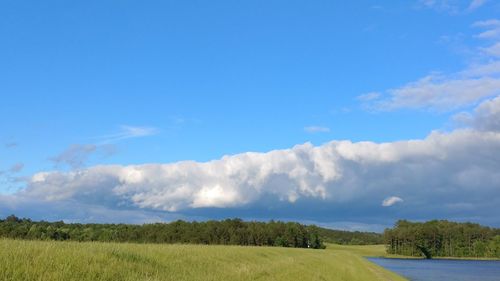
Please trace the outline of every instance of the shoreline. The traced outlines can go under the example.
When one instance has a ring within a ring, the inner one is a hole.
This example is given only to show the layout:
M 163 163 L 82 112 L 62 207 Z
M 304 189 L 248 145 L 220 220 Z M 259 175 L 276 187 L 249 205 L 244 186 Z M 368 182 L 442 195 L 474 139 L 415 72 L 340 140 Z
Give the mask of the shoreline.
M 424 257 L 404 256 L 364 256 L 367 258 L 378 258 L 391 259 L 412 260 L 451 260 L 472 261 L 500 261 L 500 258 L 479 257 L 478 258 L 470 257 L 434 257 L 430 259 L 422 258 Z

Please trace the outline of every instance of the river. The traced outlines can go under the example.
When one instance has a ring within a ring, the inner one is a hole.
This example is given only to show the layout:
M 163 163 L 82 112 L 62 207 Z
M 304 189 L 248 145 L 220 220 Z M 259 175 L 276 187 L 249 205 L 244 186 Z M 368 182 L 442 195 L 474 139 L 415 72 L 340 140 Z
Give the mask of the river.
M 431 259 L 432 260 L 420 259 L 367 258 L 372 262 L 407 278 L 412 281 L 443 281 L 447 280 L 454 281 L 500 281 L 500 261 L 465 260 Z

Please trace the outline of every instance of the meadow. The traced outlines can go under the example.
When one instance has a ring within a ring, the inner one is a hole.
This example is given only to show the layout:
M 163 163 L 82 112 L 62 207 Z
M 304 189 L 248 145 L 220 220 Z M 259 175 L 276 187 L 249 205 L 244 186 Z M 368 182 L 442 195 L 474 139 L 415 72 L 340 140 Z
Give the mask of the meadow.
M 377 280 L 396 281 L 405 279 L 366 260 L 362 256 L 385 256 L 385 249 L 383 245 L 367 246 L 344 246 L 329 244 L 325 250 L 273 247 L 220 246 L 214 245 L 144 244 L 54 241 L 36 241 L 0 239 L 0 280 L 9 281 L 25 281 L 38 280 L 42 281 L 71 280 L 85 281 L 124 280 L 177 280 L 321 280 L 372 281 Z

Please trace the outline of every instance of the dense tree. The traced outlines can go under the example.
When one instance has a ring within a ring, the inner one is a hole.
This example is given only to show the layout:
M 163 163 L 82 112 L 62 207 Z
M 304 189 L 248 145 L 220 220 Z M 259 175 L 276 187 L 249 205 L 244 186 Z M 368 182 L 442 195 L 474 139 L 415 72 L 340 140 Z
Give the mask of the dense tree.
M 311 248 L 325 248 L 318 233 L 319 228 L 312 226 L 306 226 L 298 223 L 290 222 L 271 221 L 267 223 L 263 222 L 245 222 L 240 219 L 227 219 L 222 221 L 188 222 L 180 220 L 169 223 L 159 223 L 139 225 L 115 224 L 67 224 L 63 222 L 34 222 L 28 219 L 21 219 L 12 215 L 0 221 L 0 237 L 20 239 L 54 240 L 93 241 L 112 242 L 168 243 L 216 244 L 237 245 L 273 246 Z
M 292 222 L 271 221 L 266 223 L 257 221 L 245 222 L 240 219 L 228 219 L 220 221 L 188 222 L 180 220 L 169 223 L 157 223 L 140 225 L 120 224 L 81 224 L 77 223 L 67 224 L 61 221 L 57 222 L 48 222 L 44 221 L 34 222 L 29 219 L 22 219 L 12 215 L 4 219 L 0 219 L 0 237 L 6 237 L 20 239 L 55 240 L 122 242 L 157 243 L 179 243 L 241 245 L 276 246 L 306 248 L 322 248 L 324 242 L 343 244 L 379 244 L 383 243 L 382 235 L 378 233 L 362 232 L 352 232 L 328 229 L 315 226 L 308 226 Z
M 401 220 L 395 223 L 394 228 L 385 230 L 384 237 L 386 244 L 388 244 L 388 253 L 395 254 L 413 256 L 419 256 L 423 255 L 429 258 L 433 256 L 456 257 L 491 257 L 500 258 L 500 229 L 491 228 L 472 223 L 463 223 L 451 222 L 444 220 L 435 220 L 422 223 L 418 222 L 410 222 L 405 220 Z
M 357 245 L 367 245 L 384 244 L 383 234 L 371 232 L 349 231 L 336 230 L 330 229 L 317 227 L 317 231 L 322 241 L 332 243 L 338 244 Z

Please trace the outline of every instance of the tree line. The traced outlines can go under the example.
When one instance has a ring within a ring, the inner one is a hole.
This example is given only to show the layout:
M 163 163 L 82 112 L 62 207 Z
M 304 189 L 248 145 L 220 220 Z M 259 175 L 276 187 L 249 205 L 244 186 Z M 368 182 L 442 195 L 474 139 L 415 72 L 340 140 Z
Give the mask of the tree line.
M 500 258 L 500 229 L 491 228 L 472 223 L 460 223 L 443 220 L 434 220 L 426 222 L 411 222 L 404 220 L 396 221 L 394 228 L 385 230 L 384 235 L 385 243 L 388 245 L 387 252 L 391 254 L 395 254 L 411 256 L 419 256 L 423 255 L 428 258 L 435 257 L 483 257 Z
M 325 242 L 337 244 L 350 245 L 370 245 L 383 244 L 384 240 L 383 235 L 380 233 L 371 232 L 351 231 L 336 230 L 332 229 L 322 228 L 318 228 L 318 233 L 321 239 Z
M 46 240 L 94 241 L 107 242 L 167 243 L 211 244 L 234 245 L 273 246 L 320 249 L 325 247 L 318 233 L 318 226 L 308 226 L 293 222 L 272 221 L 268 222 L 245 222 L 240 219 L 228 219 L 220 221 L 188 222 L 180 220 L 169 223 L 156 223 L 139 225 L 127 224 L 88 224 L 56 222 L 36 221 L 11 215 L 0 221 L 0 237 L 19 239 Z

